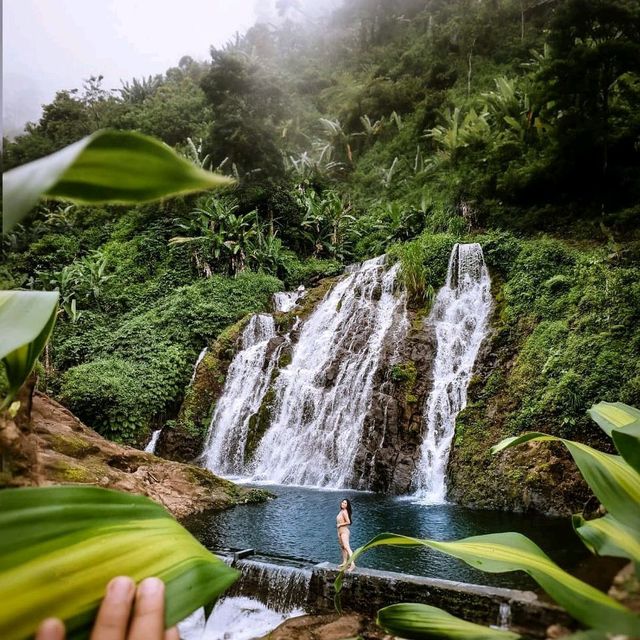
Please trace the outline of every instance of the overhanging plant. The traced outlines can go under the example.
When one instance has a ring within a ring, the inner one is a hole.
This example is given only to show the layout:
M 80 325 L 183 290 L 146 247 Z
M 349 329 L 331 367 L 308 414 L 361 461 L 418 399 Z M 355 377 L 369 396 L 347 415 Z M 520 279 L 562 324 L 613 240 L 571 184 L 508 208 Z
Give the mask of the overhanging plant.
M 138 581 L 150 576 L 159 576 L 166 584 L 165 626 L 172 626 L 197 608 L 212 601 L 236 579 L 238 574 L 204 548 L 160 506 L 145 498 L 99 488 L 77 487 L 6 489 L 0 495 L 0 637 L 9 640 L 31 637 L 44 617 L 57 616 L 65 621 L 69 638 L 88 638 L 94 617 L 108 581 L 116 575 L 128 575 Z M 180 193 L 223 186 L 232 180 L 197 168 L 158 140 L 135 133 L 111 131 L 100 131 L 49 156 L 3 174 L 3 232 L 7 232 L 26 215 L 42 195 L 83 203 L 140 203 Z M 30 374 L 53 329 L 57 312 L 58 292 L 2 291 L 0 295 L 0 361 L 7 371 L 8 391 L 0 401 L 0 428 L 18 408 L 11 403 Z
M 594 553 L 628 558 L 640 567 L 640 474 L 637 467 L 640 456 L 640 411 L 625 404 L 601 402 L 590 409 L 589 414 L 613 440 L 620 455 L 607 454 L 580 443 L 539 433 L 529 433 L 506 439 L 491 449 L 494 455 L 508 448 L 532 441 L 560 441 L 567 447 L 585 480 L 608 513 L 603 517 L 588 521 L 579 515 L 573 517 L 574 528 L 587 547 Z M 383 533 L 353 552 L 352 561 L 369 549 L 378 546 L 426 546 L 457 558 L 480 570 L 495 573 L 517 570 L 525 571 L 559 604 L 590 631 L 580 632 L 572 637 L 597 640 L 610 638 L 614 635 L 631 638 L 640 636 L 640 616 L 598 590 L 572 576 L 553 563 L 540 548 L 523 535 L 516 533 L 491 534 L 446 542 Z M 460 621 L 438 608 L 404 603 L 386 607 L 378 612 L 377 623 L 387 631 L 411 640 L 442 638 L 477 640 L 495 637 L 515 637 L 496 630 Z M 338 575 L 335 583 L 338 605 L 345 571 Z
M 89 637 L 93 620 L 109 580 L 117 575 L 130 575 L 136 582 L 152 575 L 162 579 L 166 586 L 165 625 L 170 628 L 197 608 L 214 600 L 237 579 L 239 574 L 209 552 L 159 505 L 144 497 L 93 487 L 69 486 L 59 487 L 8 489 L 0 492 L 0 636 L 5 640 L 18 640 L 32 636 L 43 619 L 52 615 L 65 621 L 68 639 Z

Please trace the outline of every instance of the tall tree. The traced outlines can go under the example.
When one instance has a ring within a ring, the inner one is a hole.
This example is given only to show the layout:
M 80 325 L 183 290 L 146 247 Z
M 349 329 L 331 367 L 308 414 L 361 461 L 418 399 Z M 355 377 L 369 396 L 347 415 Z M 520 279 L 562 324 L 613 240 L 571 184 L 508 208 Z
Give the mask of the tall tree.
M 611 163 L 610 152 L 612 143 L 619 137 L 629 135 L 627 123 L 623 127 L 619 126 L 620 117 L 623 113 L 635 120 L 638 126 L 637 107 L 615 98 L 620 96 L 619 89 L 625 80 L 640 73 L 640 4 L 633 0 L 568 0 L 557 8 L 551 27 L 550 42 L 552 55 L 542 75 L 546 88 L 546 101 L 551 101 L 558 117 L 558 132 L 562 148 L 575 157 L 585 159 L 596 158 L 595 173 L 606 174 Z

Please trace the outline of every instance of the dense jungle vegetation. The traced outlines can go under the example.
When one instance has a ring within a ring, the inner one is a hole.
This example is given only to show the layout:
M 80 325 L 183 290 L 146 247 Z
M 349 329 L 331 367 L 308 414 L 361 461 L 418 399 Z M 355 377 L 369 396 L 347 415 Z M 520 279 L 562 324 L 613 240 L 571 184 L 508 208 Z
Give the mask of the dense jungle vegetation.
M 426 311 L 443 280 L 451 244 L 460 240 L 481 242 L 492 274 L 496 306 L 492 347 L 500 364 L 472 397 L 472 412 L 485 402 L 508 435 L 532 428 L 584 441 L 599 437 L 584 411 L 600 399 L 640 405 L 640 7 L 634 0 L 393 0 L 353 0 L 320 22 L 309 24 L 295 1 L 281 2 L 279 25 L 259 24 L 199 62 L 185 56 L 163 75 L 133 80 L 115 91 L 105 89 L 100 75 L 88 79 L 81 89 L 62 90 L 23 135 L 2 144 L 5 170 L 46 155 L 102 127 L 135 130 L 160 138 L 199 165 L 236 177 L 237 186 L 221 195 L 189 196 L 134 208 L 41 205 L 29 222 L 3 237 L 0 288 L 60 289 L 61 305 L 57 326 L 40 371 L 41 385 L 102 434 L 117 440 L 142 443 L 152 430 L 175 416 L 199 350 L 246 313 L 266 308 L 273 292 L 340 273 L 345 264 L 388 252 L 400 260 L 413 308 Z M 473 427 L 462 420 L 457 444 L 474 443 Z

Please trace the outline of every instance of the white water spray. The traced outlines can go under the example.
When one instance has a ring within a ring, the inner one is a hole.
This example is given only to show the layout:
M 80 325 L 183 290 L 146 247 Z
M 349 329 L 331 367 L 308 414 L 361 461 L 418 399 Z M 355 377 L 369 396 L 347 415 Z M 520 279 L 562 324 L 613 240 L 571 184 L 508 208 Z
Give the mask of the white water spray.
M 194 366 L 192 376 L 191 378 L 188 386 L 192 385 L 195 379 L 197 371 L 199 365 L 203 359 L 208 349 L 208 347 L 204 347 L 201 351 L 198 357 Z
M 361 441 L 364 420 L 371 401 L 374 375 L 382 357 L 384 341 L 405 316 L 405 298 L 394 294 L 398 264 L 385 272 L 383 256 L 364 263 L 337 284 L 327 295 L 303 326 L 289 365 L 281 371 L 275 385 L 276 402 L 272 421 L 257 450 L 255 461 L 249 470 L 254 480 L 268 480 L 275 483 L 331 487 L 345 487 L 354 485 L 353 471 L 355 456 Z
M 486 332 L 491 303 L 490 280 L 480 244 L 455 244 L 450 258 L 446 284 L 438 293 L 431 313 L 427 321 L 434 324 L 437 340 L 437 351 L 434 363 L 434 377 L 433 388 L 426 402 L 424 411 L 425 435 L 421 451 L 421 459 L 416 472 L 415 483 L 417 487 L 416 497 L 428 504 L 438 504 L 446 502 L 446 471 L 451 444 L 454 436 L 456 415 L 466 406 L 468 386 L 477 354 Z
M 271 376 L 277 357 L 274 351 L 269 359 L 267 355 L 270 339 L 276 336 L 275 325 L 272 316 L 264 314 L 253 315 L 242 334 L 242 350 L 237 353 L 229 367 L 222 395 L 218 401 L 211 422 L 203 456 L 204 466 L 216 473 L 230 475 L 241 473 L 244 468 L 244 455 L 250 419 L 259 409 L 270 382 Z
M 155 454 L 155 450 L 159 436 L 162 430 L 160 429 L 154 431 L 151 438 L 149 442 L 146 446 L 144 450 L 147 453 Z
M 286 313 L 294 309 L 306 295 L 305 287 L 302 284 L 296 291 L 290 292 L 280 292 L 273 294 L 273 303 L 274 311 Z

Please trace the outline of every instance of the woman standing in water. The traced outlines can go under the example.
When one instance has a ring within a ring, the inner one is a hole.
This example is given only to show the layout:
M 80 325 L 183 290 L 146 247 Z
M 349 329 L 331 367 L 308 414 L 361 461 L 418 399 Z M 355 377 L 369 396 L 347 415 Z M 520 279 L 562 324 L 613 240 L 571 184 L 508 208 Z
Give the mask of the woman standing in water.
M 341 549 L 342 557 L 342 563 L 341 567 L 345 567 L 348 560 L 352 553 L 349 542 L 350 534 L 349 527 L 352 523 L 352 508 L 349 499 L 343 499 L 340 504 L 340 511 L 337 517 L 337 530 L 339 545 Z M 348 567 L 347 571 L 351 571 L 356 568 L 353 562 Z

